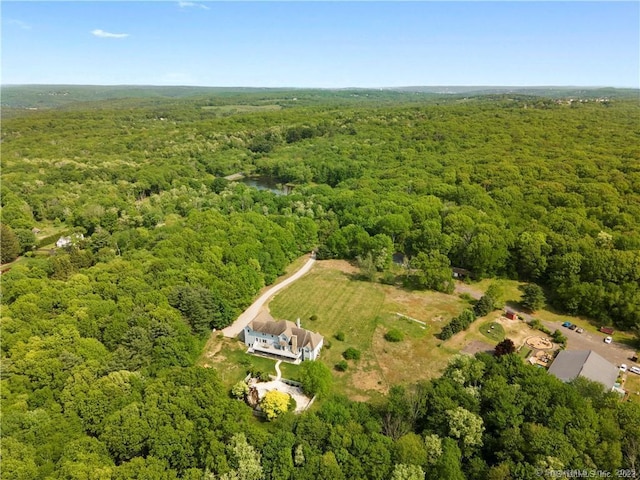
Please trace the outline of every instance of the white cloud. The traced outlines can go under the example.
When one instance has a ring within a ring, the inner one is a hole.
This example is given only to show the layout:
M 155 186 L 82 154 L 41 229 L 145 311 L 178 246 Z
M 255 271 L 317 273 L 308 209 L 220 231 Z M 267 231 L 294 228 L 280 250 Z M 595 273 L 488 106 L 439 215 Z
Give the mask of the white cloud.
M 96 29 L 90 32 L 95 36 L 103 38 L 125 38 L 129 36 L 129 34 L 125 33 L 111 33 L 100 29 Z
M 207 6 L 202 4 L 189 1 L 179 1 L 177 5 L 182 8 L 194 7 L 209 10 L 209 6 L 208 8 Z
M 7 22 L 9 24 L 15 25 L 19 27 L 24 30 L 30 30 L 32 26 L 22 21 L 14 19 L 8 19 Z

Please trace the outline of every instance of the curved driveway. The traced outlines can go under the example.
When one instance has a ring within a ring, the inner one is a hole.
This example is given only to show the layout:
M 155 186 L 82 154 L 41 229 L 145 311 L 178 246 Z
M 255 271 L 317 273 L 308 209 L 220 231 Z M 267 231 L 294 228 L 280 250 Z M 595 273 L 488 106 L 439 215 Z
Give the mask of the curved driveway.
M 308 261 L 294 274 L 280 283 L 273 286 L 264 293 L 251 305 L 243 312 L 233 324 L 223 329 L 222 332 L 225 337 L 232 338 L 237 337 L 244 327 L 258 315 L 261 309 L 268 300 L 281 290 L 300 278 L 310 270 L 315 262 L 315 255 L 312 254 Z

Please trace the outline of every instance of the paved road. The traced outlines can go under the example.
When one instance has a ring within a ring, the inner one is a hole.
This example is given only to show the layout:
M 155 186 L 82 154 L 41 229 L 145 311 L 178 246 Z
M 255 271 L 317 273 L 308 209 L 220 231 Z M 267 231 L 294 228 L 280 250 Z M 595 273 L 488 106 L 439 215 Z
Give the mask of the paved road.
M 315 255 L 312 254 L 308 261 L 294 274 L 278 284 L 270 288 L 264 293 L 250 306 L 243 312 L 233 324 L 223 329 L 222 332 L 225 337 L 232 338 L 237 337 L 247 324 L 253 320 L 259 313 L 261 309 L 275 294 L 300 278 L 310 270 L 315 262 Z

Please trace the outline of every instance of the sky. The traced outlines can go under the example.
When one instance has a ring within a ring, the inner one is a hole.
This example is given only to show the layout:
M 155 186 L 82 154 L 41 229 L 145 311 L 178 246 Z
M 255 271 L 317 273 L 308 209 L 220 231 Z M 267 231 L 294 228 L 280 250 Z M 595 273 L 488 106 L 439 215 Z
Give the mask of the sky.
M 345 2 L 280 2 L 110 1 L 42 2 L 2 0 L 1 5 L 1 84 L 184 85 L 236 87 L 367 88 L 414 86 L 580 86 L 640 87 L 640 2 L 473 1 Z

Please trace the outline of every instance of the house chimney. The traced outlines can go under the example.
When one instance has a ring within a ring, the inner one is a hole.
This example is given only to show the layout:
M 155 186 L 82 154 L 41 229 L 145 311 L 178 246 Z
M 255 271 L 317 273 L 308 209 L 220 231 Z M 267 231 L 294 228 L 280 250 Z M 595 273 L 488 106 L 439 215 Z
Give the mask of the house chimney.
M 298 317 L 296 321 L 296 324 L 298 328 L 301 328 L 301 321 L 299 317 Z
M 297 341 L 297 335 L 293 335 L 291 338 L 291 352 L 295 354 L 299 353 L 298 352 Z

